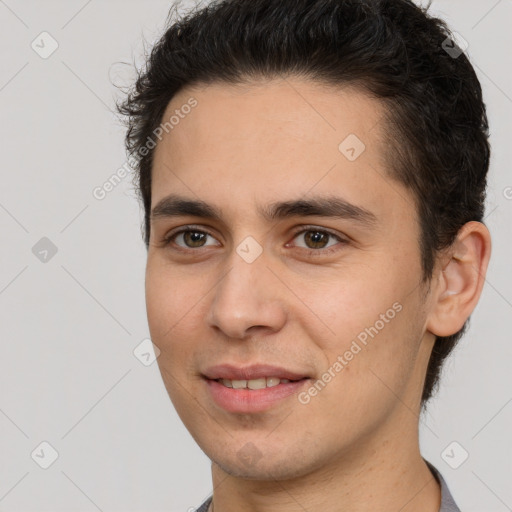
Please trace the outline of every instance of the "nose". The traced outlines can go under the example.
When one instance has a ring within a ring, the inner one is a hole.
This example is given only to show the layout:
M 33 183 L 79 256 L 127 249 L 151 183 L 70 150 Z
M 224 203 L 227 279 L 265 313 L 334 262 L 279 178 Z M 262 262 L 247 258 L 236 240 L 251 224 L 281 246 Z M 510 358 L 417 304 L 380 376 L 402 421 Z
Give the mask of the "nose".
M 267 262 L 263 252 L 253 263 L 247 263 L 234 250 L 228 264 L 228 269 L 215 288 L 207 317 L 207 321 L 210 327 L 220 330 L 227 337 L 231 339 L 243 339 L 249 336 L 267 332 L 271 333 L 279 331 L 284 325 L 286 321 L 285 294 L 282 284 L 267 266 Z

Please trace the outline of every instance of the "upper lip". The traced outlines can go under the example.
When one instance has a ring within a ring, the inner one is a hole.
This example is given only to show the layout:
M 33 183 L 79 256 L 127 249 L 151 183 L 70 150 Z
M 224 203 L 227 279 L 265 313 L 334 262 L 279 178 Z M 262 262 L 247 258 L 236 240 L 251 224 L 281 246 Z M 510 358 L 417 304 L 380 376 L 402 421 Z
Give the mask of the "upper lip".
M 234 380 L 249 380 L 267 377 L 277 377 L 282 379 L 295 380 L 299 380 L 305 378 L 309 378 L 307 375 L 273 365 L 260 364 L 256 364 L 248 366 L 237 366 L 230 364 L 222 364 L 207 368 L 202 374 L 207 378 L 213 380 L 221 379 Z

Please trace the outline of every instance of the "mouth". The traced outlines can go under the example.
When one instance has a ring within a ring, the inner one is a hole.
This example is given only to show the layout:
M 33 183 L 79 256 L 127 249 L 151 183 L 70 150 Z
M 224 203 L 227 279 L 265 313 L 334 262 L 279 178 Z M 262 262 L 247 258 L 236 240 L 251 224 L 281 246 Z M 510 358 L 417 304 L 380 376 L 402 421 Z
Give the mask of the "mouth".
M 225 412 L 239 414 L 256 414 L 271 410 L 278 410 L 278 406 L 284 406 L 287 400 L 292 404 L 291 400 L 307 386 L 311 379 L 307 377 L 292 379 L 271 376 L 252 379 L 236 379 L 220 378 L 214 379 L 204 378 L 206 385 L 208 398 L 216 406 Z
M 211 367 L 201 374 L 206 383 L 209 397 L 215 405 L 228 412 L 235 413 L 259 413 L 283 404 L 294 395 L 301 391 L 311 379 L 310 376 L 293 371 L 271 365 L 253 365 L 249 367 L 241 367 L 227 364 Z
M 311 377 L 307 373 L 288 369 L 274 365 L 264 364 L 255 364 L 248 366 L 242 366 L 231 364 L 221 364 L 210 367 L 203 372 L 202 376 L 210 380 L 220 381 L 221 380 L 228 381 L 232 383 L 243 382 L 259 381 L 260 386 L 265 378 L 265 387 L 267 387 L 267 379 L 271 387 L 280 383 L 275 380 L 283 381 L 295 381 Z M 252 388 L 256 390 L 261 388 Z
M 271 388 L 282 384 L 286 384 L 292 382 L 298 382 L 309 378 L 305 377 L 301 379 L 290 379 L 275 377 L 261 377 L 263 378 L 251 379 L 250 380 L 244 379 L 236 380 L 220 378 L 218 379 L 212 379 L 228 388 L 237 389 L 260 390 L 260 389 Z

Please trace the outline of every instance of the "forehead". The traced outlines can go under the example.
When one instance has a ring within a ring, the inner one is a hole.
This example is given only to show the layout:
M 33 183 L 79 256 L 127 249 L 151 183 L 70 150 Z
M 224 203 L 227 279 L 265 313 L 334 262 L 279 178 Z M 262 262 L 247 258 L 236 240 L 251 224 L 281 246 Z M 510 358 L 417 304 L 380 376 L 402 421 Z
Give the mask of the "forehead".
M 179 125 L 174 126 L 168 137 L 170 144 L 176 143 L 182 146 L 200 142 L 202 150 L 214 149 L 229 149 L 225 146 L 214 147 L 220 141 L 236 141 L 239 148 L 244 140 L 247 144 L 275 140 L 276 135 L 283 143 L 287 138 L 338 149 L 339 142 L 347 135 L 354 134 L 371 146 L 375 146 L 383 133 L 380 125 L 384 112 L 384 105 L 377 99 L 372 97 L 355 87 L 337 87 L 291 77 L 265 81 L 261 80 L 247 84 L 235 84 L 215 83 L 208 85 L 200 85 L 180 91 L 170 102 L 163 117 L 163 122 L 182 110 L 192 97 L 197 101 L 197 106 L 187 114 L 180 116 Z M 295 151 L 300 153 L 301 147 L 295 143 Z
M 184 89 L 171 100 L 162 119 L 162 123 L 171 118 L 179 119 L 157 145 L 153 158 L 152 205 L 171 193 L 179 192 L 229 209 L 232 204 L 238 211 L 268 202 L 306 195 L 310 191 L 320 194 L 336 191 L 354 204 L 363 201 L 382 213 L 385 205 L 395 209 L 398 183 L 391 184 L 385 170 L 386 132 L 383 122 L 385 112 L 383 104 L 356 88 L 336 88 L 305 80 L 288 78 L 236 86 L 220 83 Z M 197 103 L 193 109 L 183 108 L 192 99 Z

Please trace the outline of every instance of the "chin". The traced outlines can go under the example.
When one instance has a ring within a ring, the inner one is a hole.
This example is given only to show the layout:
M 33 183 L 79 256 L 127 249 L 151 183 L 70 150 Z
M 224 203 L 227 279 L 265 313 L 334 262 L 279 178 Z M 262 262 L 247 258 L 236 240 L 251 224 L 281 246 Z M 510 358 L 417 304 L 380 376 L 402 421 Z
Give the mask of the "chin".
M 258 451 L 253 444 L 249 442 L 236 452 L 231 452 L 213 453 L 207 454 L 214 464 L 220 468 L 223 472 L 237 478 L 262 481 L 288 480 L 300 477 L 309 474 L 314 468 L 312 463 L 308 463 L 303 453 L 289 454 L 282 450 L 269 450 L 269 454 L 265 455 Z

